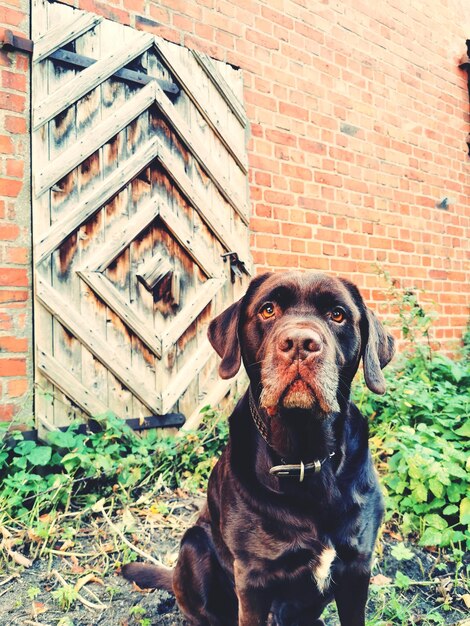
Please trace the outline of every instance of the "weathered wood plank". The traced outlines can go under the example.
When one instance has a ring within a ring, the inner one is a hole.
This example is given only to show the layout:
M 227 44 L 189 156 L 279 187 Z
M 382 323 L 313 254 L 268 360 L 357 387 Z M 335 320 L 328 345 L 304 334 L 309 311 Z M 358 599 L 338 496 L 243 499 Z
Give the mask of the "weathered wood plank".
M 85 69 L 76 77 L 36 106 L 33 110 L 33 129 L 35 130 L 70 106 L 91 90 L 111 76 L 117 70 L 121 68 L 148 49 L 153 43 L 153 37 L 147 33 L 139 33 L 133 42 L 128 44 L 118 52 L 101 59 L 91 66 Z
M 206 145 L 197 138 L 192 131 L 189 125 L 178 112 L 172 103 L 164 94 L 159 85 L 156 85 L 155 98 L 158 107 L 176 130 L 181 140 L 188 148 L 192 154 L 206 172 L 221 194 L 224 199 L 235 209 L 245 223 L 248 224 L 249 220 L 249 210 L 247 204 L 240 198 L 238 193 L 235 189 L 231 189 L 230 182 L 224 174 Z
M 160 216 L 172 233 L 175 238 L 180 244 L 189 254 L 195 262 L 205 273 L 210 278 L 220 277 L 223 272 L 223 263 L 217 265 L 212 261 L 211 256 L 208 252 L 207 247 L 203 242 L 201 237 L 191 231 L 182 220 L 177 216 L 175 212 L 170 210 L 163 204 L 160 210 Z
M 164 61 L 193 102 L 204 119 L 216 134 L 242 170 L 246 174 L 248 170 L 248 164 L 246 155 L 240 152 L 236 145 L 227 134 L 223 126 L 219 121 L 216 111 L 211 107 L 210 102 L 199 89 L 192 79 L 190 69 L 180 62 L 176 57 L 175 51 L 170 43 L 158 37 L 155 37 L 155 44 Z
M 141 380 L 136 378 L 128 365 L 122 364 L 118 356 L 110 349 L 109 345 L 90 328 L 82 319 L 79 313 L 73 310 L 66 301 L 61 298 L 54 289 L 38 276 L 36 276 L 36 295 L 39 302 L 57 318 L 63 326 L 69 329 L 71 333 L 127 387 L 131 390 L 133 394 L 143 402 L 152 412 L 157 414 L 161 412 L 161 398 L 152 390 L 145 388 Z
M 243 105 L 221 73 L 207 55 L 198 51 L 193 49 L 191 51 L 194 57 L 206 73 L 227 104 L 244 129 L 248 125 L 248 120 Z
M 94 27 L 101 22 L 103 18 L 97 15 L 89 13 L 82 13 L 80 16 L 75 13 L 71 21 L 65 24 L 58 24 L 34 42 L 33 59 L 33 63 L 38 63 L 53 52 L 57 50 L 75 39 Z
M 187 431 L 196 430 L 202 421 L 204 414 L 200 412 L 206 406 L 210 406 L 216 408 L 219 403 L 241 379 L 243 381 L 246 376 L 245 372 L 240 372 L 237 376 L 229 380 L 217 380 L 205 396 L 202 402 L 200 402 L 192 414 L 188 417 L 181 429 L 183 431 Z
M 40 195 L 98 149 L 150 106 L 155 99 L 156 82 L 148 84 L 133 97 L 130 101 L 93 128 L 91 132 L 87 133 L 73 146 L 51 162 L 35 176 L 35 196 Z
M 174 406 L 178 399 L 197 376 L 213 353 L 212 348 L 206 338 L 200 347 L 186 361 L 182 368 L 171 378 L 171 383 L 162 392 L 162 412 L 167 413 Z
M 242 243 L 238 238 L 234 237 L 232 233 L 228 232 L 219 219 L 196 190 L 192 182 L 179 162 L 164 145 L 160 142 L 160 148 L 156 157 L 160 162 L 190 203 L 198 212 L 228 252 L 234 250 L 239 251 L 239 256 L 245 263 L 248 269 L 250 267 L 248 245 L 240 250 Z
M 124 81 L 141 86 L 144 86 L 150 82 L 156 81 L 164 92 L 173 95 L 178 94 L 180 90 L 177 85 L 166 80 L 156 78 L 144 73 L 126 69 L 120 69 L 112 74 L 112 78 L 118 78 Z M 64 50 L 57 50 L 48 56 L 48 58 L 63 64 L 67 64 L 74 68 L 86 68 L 96 63 L 96 59 Z
M 112 309 L 143 342 L 159 357 L 161 356 L 161 341 L 156 336 L 145 322 L 139 318 L 129 304 L 123 299 L 121 295 L 108 279 L 100 273 L 87 271 L 78 271 L 77 273 L 94 291 L 103 301 L 108 307 Z
M 137 277 L 149 291 L 152 291 L 157 285 L 160 282 L 170 274 L 173 274 L 173 269 L 171 264 L 168 260 L 157 254 L 147 261 L 137 272 Z
M 214 296 L 224 283 L 226 279 L 220 278 L 209 279 L 200 287 L 196 296 L 191 302 L 187 302 L 182 310 L 171 324 L 161 336 L 162 346 L 162 353 L 166 352 L 177 340 L 197 317 Z
M 104 272 L 108 265 L 118 257 L 125 248 L 129 246 L 139 233 L 156 219 L 160 212 L 159 201 L 152 197 L 132 218 L 123 229 L 115 233 L 88 261 L 87 268 L 97 272 Z
M 106 404 L 88 390 L 85 386 L 51 355 L 43 350 L 39 349 L 37 353 L 38 364 L 38 368 L 40 372 L 69 398 L 90 416 L 96 416 L 106 413 L 108 409 Z

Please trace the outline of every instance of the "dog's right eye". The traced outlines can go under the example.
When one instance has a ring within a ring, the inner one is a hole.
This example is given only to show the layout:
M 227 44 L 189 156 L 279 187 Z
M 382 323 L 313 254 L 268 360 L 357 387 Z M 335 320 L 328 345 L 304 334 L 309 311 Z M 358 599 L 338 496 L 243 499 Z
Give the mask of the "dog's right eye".
M 266 320 L 273 317 L 275 314 L 275 307 L 273 303 L 268 302 L 262 306 L 259 312 L 262 318 Z

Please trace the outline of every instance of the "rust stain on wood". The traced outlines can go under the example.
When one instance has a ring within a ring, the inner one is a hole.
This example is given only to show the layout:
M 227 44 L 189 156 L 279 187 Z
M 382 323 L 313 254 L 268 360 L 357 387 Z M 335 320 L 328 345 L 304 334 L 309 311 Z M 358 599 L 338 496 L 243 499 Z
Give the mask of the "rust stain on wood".
M 84 190 L 94 179 L 99 177 L 100 169 L 100 158 L 99 151 L 97 151 L 84 160 L 79 167 L 80 177 L 80 191 Z
M 153 369 L 155 368 L 155 356 L 142 342 L 138 337 L 134 337 L 132 343 L 133 348 L 133 352 L 138 352 L 143 358 L 146 364 Z
M 125 287 L 127 283 L 129 272 L 129 253 L 127 249 L 121 254 L 107 267 L 106 274 L 113 284 L 121 289 Z
M 68 239 L 59 247 L 59 264 L 60 272 L 62 275 L 66 274 L 69 270 L 72 261 L 75 254 L 77 250 L 78 239 L 78 235 L 77 230 L 68 237 Z

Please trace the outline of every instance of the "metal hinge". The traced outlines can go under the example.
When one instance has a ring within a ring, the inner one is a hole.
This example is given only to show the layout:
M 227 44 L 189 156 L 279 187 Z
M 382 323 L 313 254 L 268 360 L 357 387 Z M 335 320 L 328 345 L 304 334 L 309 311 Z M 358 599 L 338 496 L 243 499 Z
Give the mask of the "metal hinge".
M 0 29 L 0 48 L 7 50 L 18 50 L 32 54 L 33 50 L 34 44 L 32 40 L 25 37 L 14 35 L 12 31 L 7 29 Z
M 232 282 L 235 282 L 235 277 L 242 278 L 243 274 L 249 274 L 245 266 L 245 263 L 238 258 L 238 253 L 231 251 L 221 255 L 225 263 L 229 259 L 230 264 L 231 274 L 231 278 Z

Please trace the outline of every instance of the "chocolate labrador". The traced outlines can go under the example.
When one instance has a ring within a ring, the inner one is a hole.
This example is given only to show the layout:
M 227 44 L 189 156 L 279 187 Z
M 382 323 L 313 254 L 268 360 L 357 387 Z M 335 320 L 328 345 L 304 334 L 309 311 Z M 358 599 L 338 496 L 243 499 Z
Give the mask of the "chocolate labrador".
M 236 375 L 243 361 L 251 383 L 230 418 L 230 439 L 209 480 L 207 502 L 195 525 L 184 533 L 175 570 L 136 563 L 123 566 L 123 575 L 145 588 L 158 587 L 173 591 L 179 606 L 191 626 L 321 626 L 321 611 L 334 598 L 342 626 L 363 626 L 374 546 L 383 511 L 382 497 L 368 447 L 368 423 L 350 399 L 351 383 L 362 359 L 365 382 L 374 393 L 382 394 L 386 390 L 381 370 L 393 357 L 394 341 L 364 302 L 357 288 L 349 281 L 316 273 L 295 272 L 284 274 L 265 273 L 252 280 L 245 296 L 211 321 L 208 336 L 221 360 L 219 373 L 225 380 Z

